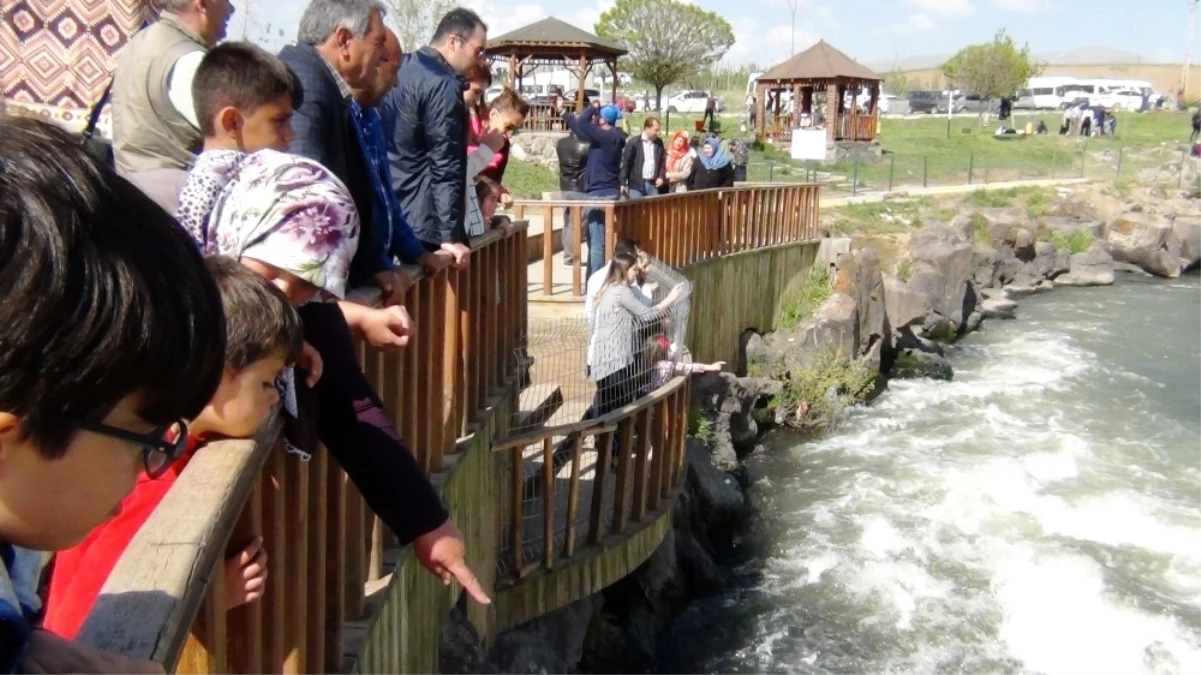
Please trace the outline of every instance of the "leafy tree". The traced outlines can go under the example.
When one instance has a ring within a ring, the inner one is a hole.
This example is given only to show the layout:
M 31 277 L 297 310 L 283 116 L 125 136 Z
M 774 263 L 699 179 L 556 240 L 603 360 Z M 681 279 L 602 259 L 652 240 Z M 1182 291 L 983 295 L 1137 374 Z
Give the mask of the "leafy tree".
M 961 50 L 943 65 L 943 72 L 949 82 L 975 96 L 991 99 L 1011 97 L 1032 77 L 1036 76 L 1042 69 L 1030 55 L 1029 47 L 1024 45 L 1019 49 L 1011 37 L 1003 29 L 996 34 L 992 42 L 969 46 Z
M 678 0 L 618 0 L 613 8 L 603 14 L 596 25 L 597 35 L 622 45 L 630 52 L 623 63 L 636 79 L 646 82 L 655 89 L 656 108 L 660 106 L 663 89 L 671 84 L 693 77 L 723 57 L 735 40 L 731 25 L 718 14 Z
M 911 81 L 909 77 L 905 72 L 898 70 L 893 70 L 884 74 L 883 79 L 883 91 L 893 95 L 902 96 L 910 92 L 918 89 L 918 83 Z
M 394 29 L 403 50 L 411 52 L 429 43 L 438 23 L 445 14 L 457 6 L 456 0 L 384 0 L 388 11 L 386 20 Z

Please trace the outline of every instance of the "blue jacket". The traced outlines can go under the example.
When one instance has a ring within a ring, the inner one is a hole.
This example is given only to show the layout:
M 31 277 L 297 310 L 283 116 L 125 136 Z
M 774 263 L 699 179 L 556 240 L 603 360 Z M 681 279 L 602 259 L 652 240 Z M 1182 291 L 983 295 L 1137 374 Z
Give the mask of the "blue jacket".
M 24 672 L 17 670 L 25 651 L 31 633 L 41 617 L 41 601 L 37 593 L 39 579 L 48 555 L 14 546 L 0 540 L 0 673 Z
M 428 245 L 469 242 L 465 227 L 465 192 L 467 181 L 467 112 L 462 97 L 466 84 L 438 52 L 427 46 L 405 58 L 399 73 L 399 84 L 388 93 L 378 108 L 388 140 L 388 151 L 393 187 L 399 197 L 402 211 L 417 237 Z
M 382 246 L 382 239 L 374 223 L 373 212 L 374 197 L 372 188 L 370 164 L 362 148 L 356 131 L 349 98 L 343 98 L 336 81 L 323 57 L 310 45 L 289 45 L 280 52 L 279 58 L 292 68 L 303 90 L 303 101 L 291 120 L 295 138 L 289 148 L 290 153 L 306 157 L 322 164 L 343 182 L 350 192 L 358 211 L 361 226 L 358 248 L 351 267 L 351 283 L 357 286 L 369 280 L 374 274 L 391 268 Z
M 618 128 L 603 129 L 574 113 L 567 113 L 563 117 L 571 131 L 591 144 L 589 149 L 583 177 L 583 187 L 586 192 L 593 192 L 604 190 L 618 191 L 620 186 L 620 174 L 622 162 L 622 154 L 626 141 L 626 134 Z
M 394 257 L 412 265 L 426 251 L 405 219 L 393 187 L 388 159 L 386 138 L 378 112 L 372 108 L 364 109 L 355 101 L 351 107 L 359 137 L 372 169 L 371 181 L 374 192 L 373 219 L 380 237 L 386 263 L 391 264 Z

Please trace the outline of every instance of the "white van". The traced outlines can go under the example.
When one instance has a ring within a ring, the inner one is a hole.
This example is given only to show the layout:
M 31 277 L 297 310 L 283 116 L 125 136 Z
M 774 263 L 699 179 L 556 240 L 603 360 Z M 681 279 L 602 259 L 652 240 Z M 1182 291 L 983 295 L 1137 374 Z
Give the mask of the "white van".
M 1063 106 L 1068 89 L 1075 86 L 1079 82 L 1076 78 L 1064 76 L 1060 77 L 1048 77 L 1032 78 L 1027 82 L 1026 86 L 1018 91 L 1018 100 L 1013 106 L 1020 109 L 1047 110 L 1059 109 Z

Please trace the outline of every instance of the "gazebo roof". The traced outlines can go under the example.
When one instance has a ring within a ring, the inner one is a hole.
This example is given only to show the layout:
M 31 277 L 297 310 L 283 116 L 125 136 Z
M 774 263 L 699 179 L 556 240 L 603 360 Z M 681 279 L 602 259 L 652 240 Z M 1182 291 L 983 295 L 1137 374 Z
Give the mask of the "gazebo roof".
M 624 55 L 628 52 L 622 47 L 553 17 L 549 17 L 489 40 L 487 50 L 490 55 L 520 52 L 545 52 L 549 50 L 580 49 L 591 51 L 598 56 L 608 56 L 615 57 Z
M 841 78 L 871 81 L 879 81 L 883 79 L 865 66 L 852 59 L 823 40 L 821 40 L 810 48 L 771 68 L 758 79 L 765 81 L 827 80 Z

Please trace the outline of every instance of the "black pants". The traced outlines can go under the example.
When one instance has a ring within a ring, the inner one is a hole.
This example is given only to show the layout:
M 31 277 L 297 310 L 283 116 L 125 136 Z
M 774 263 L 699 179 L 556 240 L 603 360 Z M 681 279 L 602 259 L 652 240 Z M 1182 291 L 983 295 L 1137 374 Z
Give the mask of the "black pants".
M 313 390 L 318 410 L 318 436 L 358 488 L 368 505 L 404 544 L 439 527 L 449 518 L 435 490 L 382 407 L 382 402 L 358 365 L 350 330 L 337 304 L 310 303 L 301 308 L 306 340 L 320 353 L 323 361 L 323 375 Z
M 713 124 L 715 121 L 715 111 L 711 109 L 707 109 L 704 114 L 702 122 L 706 129 L 712 130 Z
M 1192 131 L 1190 137 L 1190 142 L 1195 142 L 1200 135 L 1201 137 L 1201 125 L 1193 124 L 1192 127 Z

